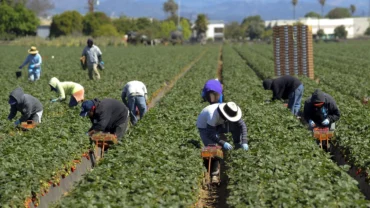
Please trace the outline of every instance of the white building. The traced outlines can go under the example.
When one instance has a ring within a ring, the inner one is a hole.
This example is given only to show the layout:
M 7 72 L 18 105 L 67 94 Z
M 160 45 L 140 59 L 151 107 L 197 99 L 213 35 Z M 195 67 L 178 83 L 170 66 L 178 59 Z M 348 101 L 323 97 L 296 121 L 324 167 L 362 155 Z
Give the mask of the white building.
M 210 20 L 208 22 L 207 28 L 208 27 L 206 34 L 206 39 L 211 39 L 214 41 L 223 41 L 224 39 L 224 31 L 225 25 L 224 21 L 220 21 Z M 197 37 L 197 34 L 195 30 L 193 30 L 193 34 L 192 37 Z M 193 24 L 191 28 L 193 29 L 195 26 L 195 24 Z
M 312 34 L 316 36 L 318 29 L 323 29 L 325 34 L 330 36 L 334 36 L 334 29 L 339 26 L 343 25 L 348 33 L 347 38 L 355 38 L 361 36 L 363 36 L 366 30 L 369 26 L 369 18 L 354 18 L 332 19 L 328 19 L 308 18 L 302 18 L 298 20 L 298 21 L 306 25 L 312 26 Z M 270 21 L 265 21 L 265 27 L 271 26 L 272 27 L 276 25 L 278 26 L 283 25 L 292 25 L 297 22 L 293 20 L 274 20 Z

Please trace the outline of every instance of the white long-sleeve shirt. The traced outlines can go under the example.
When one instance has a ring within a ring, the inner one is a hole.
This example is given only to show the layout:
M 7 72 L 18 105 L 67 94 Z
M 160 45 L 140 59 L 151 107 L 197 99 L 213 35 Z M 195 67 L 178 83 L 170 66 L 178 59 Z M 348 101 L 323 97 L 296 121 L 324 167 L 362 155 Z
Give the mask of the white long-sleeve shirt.
M 128 82 L 125 86 L 124 86 L 122 94 L 122 97 L 135 96 L 145 96 L 145 98 L 147 94 L 147 90 L 146 87 L 144 83 L 136 80 Z

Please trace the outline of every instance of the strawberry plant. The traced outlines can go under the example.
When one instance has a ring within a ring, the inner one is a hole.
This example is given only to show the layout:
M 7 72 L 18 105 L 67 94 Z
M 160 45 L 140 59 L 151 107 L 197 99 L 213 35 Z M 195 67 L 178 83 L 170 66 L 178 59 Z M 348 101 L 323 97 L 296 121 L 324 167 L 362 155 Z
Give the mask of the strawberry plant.
M 244 119 L 248 125 L 250 144 L 250 151 L 246 152 L 239 150 L 230 152 L 227 163 L 229 168 L 228 175 L 230 180 L 228 186 L 229 193 L 228 204 L 232 207 L 242 207 L 246 206 L 257 207 L 319 207 L 323 206 L 334 207 L 341 207 L 354 206 L 365 207 L 369 205 L 357 187 L 357 182 L 344 171 L 345 167 L 339 167 L 331 161 L 328 155 L 319 149 L 306 128 L 295 119 L 282 105 L 277 103 L 267 104 L 263 102 L 272 93 L 263 90 L 261 81 L 252 69 L 248 67 L 232 48 L 225 46 L 223 72 L 225 87 L 225 93 L 229 99 L 234 101 L 241 106 Z M 267 60 L 248 55 L 247 63 L 253 65 L 255 70 L 268 75 L 268 69 L 272 71 L 274 67 L 266 68 L 259 68 L 270 64 Z
M 90 121 L 79 116 L 80 108 L 68 108 L 68 102 L 55 103 L 51 104 L 50 99 L 58 96 L 53 92 L 51 92 L 48 83 L 51 77 L 57 77 L 62 81 L 76 81 L 85 87 L 85 99 L 102 98 L 109 97 L 121 100 L 121 90 L 126 82 L 136 79 L 141 80 L 147 85 L 149 96 L 179 72 L 185 66 L 199 55 L 203 49 L 199 47 L 168 47 L 142 48 L 118 48 L 112 47 L 102 48 L 106 69 L 100 72 L 102 79 L 98 81 L 89 81 L 87 71 L 82 70 L 79 63 L 82 48 L 77 47 L 65 48 L 50 47 L 40 48 L 41 55 L 45 57 L 55 56 L 54 60 L 45 58 L 42 67 L 41 79 L 34 83 L 27 82 L 27 71 L 23 69 L 23 77 L 16 79 L 14 74 L 18 66 L 23 60 L 28 48 L 20 47 L 3 46 L 2 58 L 9 61 L 1 61 L 0 66 L 5 71 L 1 79 L 2 83 L 0 100 L 2 101 L 0 119 L 1 124 L 0 131 L 0 181 L 1 185 L 0 194 L 0 204 L 6 206 L 21 207 L 26 199 L 32 197 L 31 192 L 35 193 L 38 198 L 46 188 L 45 184 L 39 181 L 50 181 L 57 186 L 59 176 L 66 176 L 75 169 L 75 160 L 82 157 L 89 147 L 89 140 L 85 134 L 90 125 Z M 10 92 L 18 86 L 22 86 L 25 92 L 32 95 L 40 100 L 44 106 L 44 110 L 41 124 L 33 130 L 28 132 L 20 132 L 15 130 L 12 122 L 6 121 L 9 112 L 8 97 Z
M 200 149 L 195 147 L 192 143 L 196 139 L 200 143 L 198 134 L 195 124 L 198 114 L 207 103 L 200 104 L 200 90 L 208 78 L 212 78 L 217 68 L 217 60 L 218 52 L 216 48 L 210 48 L 214 50 L 208 52 L 184 77 L 179 80 L 171 91 L 153 108 L 146 114 L 146 118 L 136 126 L 134 130 L 130 132 L 122 144 L 111 149 L 102 162 L 65 198 L 56 207 L 77 207 L 104 206 L 119 207 L 123 205 L 127 207 L 190 207 L 196 203 L 198 196 L 204 169 L 202 160 L 200 156 Z

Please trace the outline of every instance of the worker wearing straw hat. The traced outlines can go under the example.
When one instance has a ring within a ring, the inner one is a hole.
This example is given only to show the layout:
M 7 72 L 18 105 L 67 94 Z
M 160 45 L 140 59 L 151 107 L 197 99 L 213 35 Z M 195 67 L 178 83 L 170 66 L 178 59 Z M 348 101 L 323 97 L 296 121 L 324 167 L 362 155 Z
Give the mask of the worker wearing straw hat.
M 40 79 L 41 70 L 42 58 L 39 53 L 36 47 L 34 46 L 32 46 L 28 51 L 29 54 L 26 59 L 20 67 L 19 65 L 19 69 L 22 69 L 25 65 L 29 64 L 28 67 L 28 79 L 31 81 L 35 81 L 39 79 Z
M 233 142 L 236 148 L 241 148 L 247 151 L 249 148 L 247 140 L 247 127 L 245 123 L 242 118 L 242 113 L 240 108 L 233 102 L 229 102 L 227 103 L 217 103 L 209 105 L 202 110 L 198 117 L 196 124 L 202 141 L 205 146 L 212 145 L 218 145 L 223 147 L 224 149 L 229 150 L 233 149 L 233 147 L 230 143 L 226 141 L 227 139 L 224 134 L 229 132 L 232 134 Z M 219 172 L 218 166 L 219 160 L 214 160 L 211 165 L 212 182 L 216 182 L 220 180 L 217 176 Z

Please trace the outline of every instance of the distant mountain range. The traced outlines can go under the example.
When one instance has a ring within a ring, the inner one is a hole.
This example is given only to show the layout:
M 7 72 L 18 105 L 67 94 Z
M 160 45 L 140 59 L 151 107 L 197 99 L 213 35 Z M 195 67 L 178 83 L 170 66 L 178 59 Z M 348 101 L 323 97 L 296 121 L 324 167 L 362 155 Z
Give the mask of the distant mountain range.
M 293 7 L 290 0 L 181 0 L 181 16 L 195 20 L 197 13 L 206 13 L 211 20 L 223 20 L 227 22 L 236 21 L 241 21 L 244 17 L 252 15 L 261 15 L 264 20 L 285 19 L 293 19 Z M 134 17 L 151 17 L 159 19 L 163 19 L 167 17 L 162 8 L 164 0 L 100 0 L 100 4 L 96 7 L 98 11 L 102 11 L 111 16 L 117 16 L 124 15 Z M 369 2 L 364 0 L 328 0 L 324 8 L 324 12 L 326 13 L 337 6 L 345 7 L 349 8 L 350 3 L 356 5 L 357 9 L 354 15 L 363 16 L 367 16 L 369 11 L 368 6 Z M 77 10 L 84 14 L 87 10 L 87 0 L 54 0 L 55 8 L 52 12 L 53 14 L 60 13 L 67 10 Z M 302 17 L 311 10 L 321 14 L 321 6 L 317 0 L 299 0 L 296 9 L 296 18 Z

